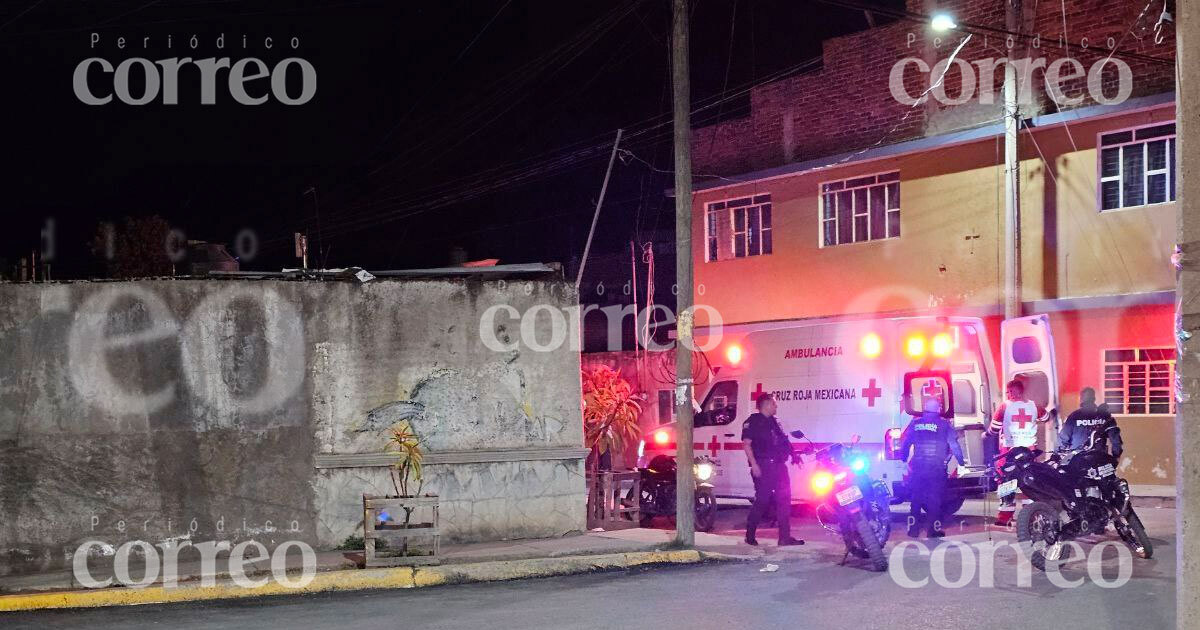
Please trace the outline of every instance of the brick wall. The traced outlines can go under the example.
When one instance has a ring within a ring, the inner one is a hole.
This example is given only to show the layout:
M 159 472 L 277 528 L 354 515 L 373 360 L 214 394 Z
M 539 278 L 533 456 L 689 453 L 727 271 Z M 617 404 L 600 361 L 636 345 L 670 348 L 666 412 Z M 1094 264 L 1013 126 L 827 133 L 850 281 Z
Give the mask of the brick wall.
M 960 105 L 945 105 L 932 98 L 914 108 L 896 101 L 889 88 L 889 76 L 895 63 L 910 56 L 924 60 L 931 67 L 950 56 L 958 43 L 957 39 L 935 42 L 935 34 L 918 22 L 902 21 L 824 42 L 822 68 L 754 88 L 751 94 L 751 116 L 696 129 L 693 136 L 694 169 L 698 177 L 729 175 L 983 125 L 1001 119 L 1003 68 L 996 68 L 992 80 L 993 103 L 980 102 L 982 87 L 976 84 L 975 97 Z M 1041 36 L 1035 41 L 1014 41 L 1012 58 L 1044 58 L 1047 65 L 1068 55 L 1080 61 L 1085 72 L 1108 55 L 1095 49 L 1120 41 L 1118 58 L 1129 66 L 1133 80 L 1131 97 L 1160 93 L 1174 89 L 1174 29 L 1166 27 L 1163 44 L 1155 44 L 1153 28 L 1162 4 L 1156 4 L 1137 20 L 1144 3 L 1106 0 L 1079 0 L 1066 2 L 1067 49 L 1062 46 L 1064 16 L 1061 3 L 1025 1 L 1023 31 Z M 936 3 L 965 26 L 1004 29 L 1004 0 L 953 0 Z M 1046 95 L 1042 68 L 1032 72 L 1031 105 L 1022 109 L 1030 115 L 1097 104 L 1088 94 L 1086 77 L 1062 82 L 1066 97 L 1084 97 L 1078 105 L 1060 107 Z M 958 55 L 971 65 L 985 58 L 1000 59 L 1008 54 L 1004 35 L 979 31 Z M 902 79 L 907 93 L 915 98 L 929 87 L 932 72 L 923 74 L 912 62 L 906 66 Z M 946 96 L 957 99 L 963 92 L 961 66 L 954 64 L 944 78 Z M 1109 98 L 1117 94 L 1117 71 L 1110 62 L 1102 75 L 1105 93 Z M 933 0 L 908 0 L 909 11 L 925 14 L 932 13 Z M 1130 57 L 1129 53 L 1171 60 L 1171 64 Z M 980 76 L 979 66 L 971 66 L 974 76 Z M 1083 37 L 1088 39 L 1089 49 L 1081 48 Z

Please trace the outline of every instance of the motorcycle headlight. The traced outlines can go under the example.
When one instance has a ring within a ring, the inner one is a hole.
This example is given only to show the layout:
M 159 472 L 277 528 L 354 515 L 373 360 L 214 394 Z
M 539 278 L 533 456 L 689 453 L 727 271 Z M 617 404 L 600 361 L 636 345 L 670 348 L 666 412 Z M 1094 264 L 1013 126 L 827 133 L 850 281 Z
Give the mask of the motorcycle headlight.
M 708 462 L 703 462 L 695 465 L 695 476 L 701 481 L 708 481 L 713 476 L 714 468 L 712 464 Z

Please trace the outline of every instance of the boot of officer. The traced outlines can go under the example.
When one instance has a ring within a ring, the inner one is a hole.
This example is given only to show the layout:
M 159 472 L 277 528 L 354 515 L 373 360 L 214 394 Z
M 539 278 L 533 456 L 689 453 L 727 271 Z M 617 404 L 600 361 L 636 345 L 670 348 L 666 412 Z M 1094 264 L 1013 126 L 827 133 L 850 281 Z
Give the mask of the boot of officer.
M 755 401 L 758 411 L 743 423 L 742 440 L 755 484 L 755 500 L 747 519 L 745 542 L 757 546 L 756 534 L 757 528 L 769 506 L 774 503 L 780 546 L 802 545 L 805 541 L 792 538 L 790 533 L 791 483 L 787 468 L 788 462 L 795 458 L 788 436 L 782 429 L 775 417 L 777 403 L 770 394 L 763 394 Z
M 923 527 L 931 538 L 941 537 L 945 535 L 941 527 L 942 508 L 947 478 L 947 459 L 952 453 L 961 467 L 966 463 L 954 429 L 950 422 L 941 415 L 942 403 L 937 397 L 928 397 L 923 401 L 922 414 L 911 421 L 902 434 L 901 451 L 909 466 L 909 485 L 911 489 L 909 536 L 918 537 Z

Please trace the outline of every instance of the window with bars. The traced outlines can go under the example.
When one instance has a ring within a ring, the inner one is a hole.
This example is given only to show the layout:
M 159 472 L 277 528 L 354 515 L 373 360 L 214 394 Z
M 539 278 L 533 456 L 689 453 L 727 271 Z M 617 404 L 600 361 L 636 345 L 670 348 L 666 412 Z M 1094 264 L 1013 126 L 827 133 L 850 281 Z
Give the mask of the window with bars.
M 773 253 L 772 206 L 770 193 L 750 196 L 710 203 L 706 205 L 705 225 L 706 239 L 705 261 L 714 261 L 769 254 Z
M 1176 355 L 1174 348 L 1135 348 L 1105 350 L 1103 354 L 1103 398 L 1112 414 L 1143 415 L 1170 415 L 1175 413 L 1175 402 L 1173 394 Z
M 820 242 L 822 247 L 900 237 L 900 200 L 899 171 L 826 183 L 821 184 L 821 233 Z
M 1101 210 L 1111 210 L 1162 203 L 1175 200 L 1176 129 L 1174 122 L 1099 134 L 1099 181 L 1098 202 Z

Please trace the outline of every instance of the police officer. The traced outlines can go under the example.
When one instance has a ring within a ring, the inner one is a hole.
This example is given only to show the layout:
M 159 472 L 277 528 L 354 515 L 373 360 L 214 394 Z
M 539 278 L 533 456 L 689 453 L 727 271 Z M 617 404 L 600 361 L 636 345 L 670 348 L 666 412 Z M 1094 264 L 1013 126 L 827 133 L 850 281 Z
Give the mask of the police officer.
M 790 442 L 775 417 L 777 404 L 771 394 L 761 394 L 756 401 L 757 413 L 753 414 L 743 423 L 742 440 L 755 484 L 755 499 L 747 519 L 745 543 L 757 546 L 756 533 L 757 527 L 770 504 L 775 504 L 780 546 L 802 545 L 805 541 L 792 538 L 790 532 L 791 486 L 787 467 L 788 461 L 795 458 Z
M 1111 448 L 1112 457 L 1119 458 L 1123 450 L 1123 446 L 1119 427 L 1105 405 L 1096 406 L 1096 391 L 1088 386 L 1080 391 L 1080 408 L 1070 414 L 1064 423 L 1059 434 L 1059 449 L 1064 451 L 1087 446 L 1094 432 L 1096 434 L 1097 444 L 1103 450 Z
M 943 499 L 947 478 L 947 459 L 952 453 L 960 467 L 965 465 L 965 460 L 954 429 L 948 420 L 941 416 L 941 401 L 935 397 L 926 397 L 923 403 L 922 414 L 911 421 L 902 434 L 900 452 L 909 465 L 909 485 L 911 489 L 909 537 L 920 536 L 924 510 L 928 538 L 939 538 L 945 535 L 941 525 Z

